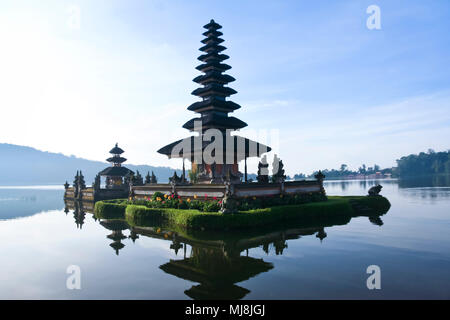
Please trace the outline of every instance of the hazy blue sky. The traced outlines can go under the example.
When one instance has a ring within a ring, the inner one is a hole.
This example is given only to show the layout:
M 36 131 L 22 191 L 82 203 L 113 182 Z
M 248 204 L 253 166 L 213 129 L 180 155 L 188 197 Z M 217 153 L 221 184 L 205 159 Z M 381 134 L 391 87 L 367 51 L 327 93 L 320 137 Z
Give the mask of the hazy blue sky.
M 433 148 L 437 151 L 450 148 L 450 36 L 450 1 L 298 1 L 59 1 L 4 1 L 0 5 L 0 104 L 1 112 L 0 141 L 102 161 L 113 144 L 119 142 L 131 163 L 178 166 L 179 162 L 167 159 L 155 151 L 166 144 L 190 134 L 180 126 L 195 115 L 185 108 L 198 99 L 189 93 L 198 86 L 191 80 L 200 73 L 196 70 L 204 25 L 212 18 L 223 25 L 226 52 L 231 58 L 226 62 L 233 67 L 228 73 L 237 79 L 231 86 L 239 92 L 231 98 L 243 107 L 233 114 L 250 125 L 239 134 L 261 140 L 268 136 L 267 144 L 275 146 L 289 174 L 339 166 L 343 162 L 356 169 L 360 164 L 392 166 L 400 156 Z M 368 30 L 366 8 L 373 3 L 381 8 L 381 30 Z M 80 9 L 79 29 L 75 12 Z

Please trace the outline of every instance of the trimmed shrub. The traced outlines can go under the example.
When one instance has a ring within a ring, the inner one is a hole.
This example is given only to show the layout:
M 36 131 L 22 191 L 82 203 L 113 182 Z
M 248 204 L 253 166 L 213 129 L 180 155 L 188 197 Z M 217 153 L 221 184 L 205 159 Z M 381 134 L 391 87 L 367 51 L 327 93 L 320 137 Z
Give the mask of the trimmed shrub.
M 126 221 L 132 225 L 144 225 L 150 223 L 165 223 L 195 229 L 202 229 L 221 230 L 251 228 L 290 222 L 291 221 L 316 221 L 322 219 L 327 219 L 341 217 L 352 217 L 360 215 L 365 215 L 355 209 L 355 203 L 370 209 L 370 215 L 381 215 L 387 212 L 390 206 L 389 201 L 383 197 L 362 197 L 329 197 L 329 201 L 314 202 L 276 206 L 260 209 L 254 209 L 243 211 L 233 214 L 224 214 L 217 212 L 217 203 L 213 202 L 205 202 L 208 206 L 203 205 L 202 210 L 210 209 L 210 212 L 201 211 L 196 209 L 156 208 L 151 208 L 145 205 L 137 205 L 131 204 L 126 207 L 125 213 Z M 108 208 L 119 211 L 119 208 L 123 208 L 123 204 L 108 204 L 112 207 L 102 205 L 98 202 L 99 206 L 104 212 Z
M 114 203 L 103 201 L 99 201 L 95 203 L 94 211 L 94 215 L 98 218 L 103 219 L 123 219 L 125 216 L 125 211 L 127 207 L 126 200 L 125 203 L 119 202 Z

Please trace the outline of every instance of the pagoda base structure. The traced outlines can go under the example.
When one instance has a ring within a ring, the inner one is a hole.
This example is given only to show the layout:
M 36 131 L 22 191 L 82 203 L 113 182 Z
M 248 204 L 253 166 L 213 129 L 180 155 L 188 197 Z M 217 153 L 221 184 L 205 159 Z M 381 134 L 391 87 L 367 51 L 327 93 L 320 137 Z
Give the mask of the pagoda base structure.
M 195 161 L 192 165 L 192 171 L 197 172 L 197 183 L 204 184 L 224 184 L 228 177 L 230 181 L 233 184 L 241 182 L 243 175 L 238 169 L 238 164 L 219 164 L 213 163 L 212 165 L 206 164 L 196 164 Z
M 213 200 L 220 200 L 227 196 L 231 196 L 236 198 L 257 197 L 275 197 L 283 195 L 311 195 L 315 194 L 324 195 L 323 184 L 323 180 L 305 180 L 303 181 L 291 181 L 276 183 L 241 183 L 233 184 L 221 183 L 217 184 L 209 183 L 183 184 L 150 184 L 142 186 L 130 186 L 130 197 L 137 199 L 147 199 L 152 197 L 156 192 L 170 195 L 174 195 L 183 199 L 195 199 L 203 201 Z

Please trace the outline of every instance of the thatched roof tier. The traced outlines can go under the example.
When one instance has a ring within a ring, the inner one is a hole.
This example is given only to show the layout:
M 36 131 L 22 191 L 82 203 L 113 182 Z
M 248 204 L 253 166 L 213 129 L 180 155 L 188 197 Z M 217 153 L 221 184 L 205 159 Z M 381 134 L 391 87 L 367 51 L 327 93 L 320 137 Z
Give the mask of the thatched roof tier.
M 117 163 L 117 164 L 125 162 L 127 159 L 118 155 L 114 155 L 116 156 L 111 157 L 105 160 L 111 163 Z
M 222 32 L 214 30 L 209 30 L 205 32 L 202 34 L 206 37 L 211 38 L 217 37 L 215 38 L 222 36 L 223 34 Z
M 200 41 L 204 44 L 211 43 L 212 43 L 215 42 L 213 43 L 219 44 L 225 41 L 223 39 L 218 37 L 211 36 L 209 37 L 208 37 Z
M 227 84 L 231 82 L 235 81 L 235 78 L 231 76 L 212 71 L 213 72 L 208 72 L 204 75 L 197 76 L 197 77 L 193 79 L 194 82 L 199 83 L 203 85 L 207 85 L 212 83 L 221 84 Z
M 114 154 L 120 155 L 120 154 L 124 153 L 124 149 L 123 151 L 120 147 L 119 148 L 117 143 L 116 143 L 114 148 L 112 148 L 109 152 L 109 153 Z
M 198 60 L 205 62 L 220 62 L 230 58 L 229 57 L 229 56 L 224 54 L 220 54 L 213 52 L 215 53 L 209 53 L 202 55 L 198 57 Z
M 227 49 L 223 46 L 215 43 L 207 43 L 206 45 L 201 47 L 199 50 L 204 52 L 211 53 L 219 53 Z
M 228 142 L 226 136 L 223 137 L 223 146 L 222 151 L 224 155 L 230 153 L 234 154 L 234 158 L 237 162 L 249 157 L 259 157 L 263 154 L 271 151 L 271 148 L 261 143 L 242 137 L 234 135 L 235 136 L 228 136 Z M 168 156 L 170 158 L 184 158 L 193 161 L 196 155 L 203 155 L 204 149 L 215 141 L 208 141 L 201 136 L 192 136 L 187 138 L 176 141 L 158 150 L 158 153 Z
M 235 130 L 243 128 L 247 126 L 247 124 L 239 119 L 234 117 L 230 117 L 222 113 L 220 113 L 214 111 L 208 112 L 202 113 L 202 118 L 194 118 L 190 120 L 183 125 L 183 128 L 193 131 L 195 130 L 195 121 L 200 122 L 203 130 L 210 129 L 210 128 L 217 129 L 230 129 Z
M 114 167 L 109 167 L 103 170 L 99 173 L 102 176 L 112 176 L 123 177 L 127 175 L 131 175 L 135 173 L 131 170 L 125 167 L 120 166 L 112 166 Z
M 233 89 L 228 87 L 223 87 L 222 85 L 215 83 L 211 83 L 201 88 L 199 88 L 193 91 L 191 94 L 194 95 L 201 97 L 217 96 L 222 97 L 227 97 L 238 92 Z
M 203 28 L 210 30 L 217 30 L 222 28 L 222 26 L 214 21 L 212 18 L 209 23 L 203 26 Z
M 223 63 L 213 62 L 209 62 L 200 65 L 196 67 L 196 69 L 202 72 L 215 71 L 220 72 L 224 72 L 232 68 L 228 65 Z
M 201 112 L 205 111 L 216 110 L 226 112 L 232 112 L 237 109 L 241 108 L 241 106 L 231 101 L 220 100 L 213 97 L 211 97 L 211 98 L 191 104 L 188 108 L 188 110 L 200 113 Z

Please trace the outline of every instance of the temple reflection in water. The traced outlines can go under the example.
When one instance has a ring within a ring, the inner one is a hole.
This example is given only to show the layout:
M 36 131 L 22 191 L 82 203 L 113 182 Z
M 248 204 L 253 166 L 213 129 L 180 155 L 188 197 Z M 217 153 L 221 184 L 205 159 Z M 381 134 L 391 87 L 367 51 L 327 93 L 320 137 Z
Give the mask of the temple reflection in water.
M 259 258 L 249 256 L 249 250 L 253 248 L 260 248 L 267 254 L 282 255 L 288 248 L 288 240 L 293 240 L 308 236 L 315 236 L 321 243 L 327 236 L 325 228 L 347 224 L 351 221 L 351 217 L 342 216 L 301 223 L 291 223 L 289 227 L 281 226 L 243 232 L 219 232 L 209 233 L 205 231 L 175 232 L 171 228 L 160 225 L 130 226 L 125 220 L 117 219 L 96 219 L 94 214 L 94 219 L 108 231 L 107 238 L 111 240 L 110 246 L 117 256 L 125 247 L 124 240 L 131 239 L 133 244 L 138 238 L 145 237 L 163 240 L 171 242 L 170 247 L 179 258 L 170 260 L 159 267 L 163 271 L 184 280 L 199 283 L 184 292 L 189 297 L 193 299 L 242 299 L 251 291 L 236 284 L 244 281 L 273 269 L 274 265 Z M 93 208 L 81 202 L 66 202 L 65 214 L 72 211 L 77 228 L 81 229 L 87 212 L 91 213 Z M 384 223 L 379 216 L 368 216 L 369 221 L 376 225 L 380 226 Z

